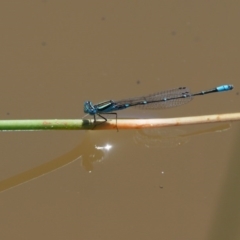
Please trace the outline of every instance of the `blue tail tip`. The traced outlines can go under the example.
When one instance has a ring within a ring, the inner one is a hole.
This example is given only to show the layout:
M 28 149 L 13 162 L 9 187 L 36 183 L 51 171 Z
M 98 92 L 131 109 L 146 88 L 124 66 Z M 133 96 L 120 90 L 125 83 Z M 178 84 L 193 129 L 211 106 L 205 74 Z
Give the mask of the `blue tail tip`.
M 230 85 L 225 85 L 219 86 L 216 88 L 219 92 L 232 90 L 234 88 L 233 85 L 228 84 Z

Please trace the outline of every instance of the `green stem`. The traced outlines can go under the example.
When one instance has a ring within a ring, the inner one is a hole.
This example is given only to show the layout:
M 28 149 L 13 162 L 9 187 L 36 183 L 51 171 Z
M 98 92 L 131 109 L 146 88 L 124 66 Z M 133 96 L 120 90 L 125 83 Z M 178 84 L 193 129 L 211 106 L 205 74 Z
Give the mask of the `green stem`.
M 88 120 L 77 119 L 60 119 L 62 120 L 54 119 L 45 120 L 0 120 L 0 131 L 16 131 L 20 130 L 21 131 L 42 130 L 86 130 L 91 129 L 93 128 L 93 124 Z

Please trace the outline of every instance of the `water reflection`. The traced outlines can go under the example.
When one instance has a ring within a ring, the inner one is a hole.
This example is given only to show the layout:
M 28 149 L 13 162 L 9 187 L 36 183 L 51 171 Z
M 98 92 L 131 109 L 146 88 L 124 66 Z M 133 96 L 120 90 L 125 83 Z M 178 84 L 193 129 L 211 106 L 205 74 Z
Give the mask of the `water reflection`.
M 11 188 L 29 181 L 33 179 L 41 176 L 51 172 L 59 168 L 78 160 L 81 160 L 81 164 L 87 172 L 92 172 L 93 168 L 93 164 L 96 162 L 101 162 L 102 160 L 107 158 L 109 152 L 112 150 L 113 146 L 106 141 L 106 140 L 101 133 L 97 140 L 90 132 L 86 132 L 85 137 L 82 142 L 70 151 L 48 162 L 2 181 L 0 181 L 0 192 Z M 148 148 L 161 147 L 174 147 L 179 146 L 188 142 L 191 136 L 196 136 L 198 135 L 216 132 L 221 132 L 225 131 L 229 129 L 231 125 L 229 124 L 223 124 L 218 126 L 202 130 L 189 133 L 181 129 L 168 128 L 164 129 L 145 129 L 136 131 L 133 139 L 135 143 Z
M 181 137 L 182 134 L 185 134 L 185 131 L 180 129 L 172 129 L 168 128 L 170 129 L 143 129 L 136 131 L 136 133 L 133 139 L 136 144 L 142 145 L 148 148 L 152 148 L 161 147 L 165 148 L 166 147 L 174 147 L 182 145 L 188 142 L 189 141 L 189 137 Z
M 88 143 L 89 145 L 85 147 L 86 151 L 83 151 L 82 160 L 82 165 L 88 172 L 92 172 L 93 168 L 93 163 L 96 162 L 100 162 L 105 158 L 107 157 L 107 153 L 111 150 L 112 146 L 113 145 L 108 144 L 104 144 L 101 146 L 93 145 L 93 143 Z
M 104 139 L 97 145 L 94 144 L 94 139 L 92 139 L 90 133 L 86 132 L 84 140 L 72 150 L 66 153 L 61 156 L 41 165 L 9 178 L 2 181 L 0 181 L 0 192 L 11 188 L 24 183 L 41 176 L 51 172 L 59 168 L 78 160 L 81 160 L 82 165 L 86 171 L 91 172 L 93 169 L 93 162 L 99 162 L 106 158 L 108 153 L 113 146 L 108 143 L 104 143 Z
M 228 130 L 231 126 L 231 124 L 227 123 L 223 124 L 202 130 L 194 131 L 195 132 L 186 133 L 186 130 L 180 129 L 169 128 L 149 129 L 145 129 L 137 130 L 135 135 L 134 135 L 133 139 L 135 143 L 146 147 L 149 148 L 157 148 L 161 147 L 164 148 L 175 147 L 180 146 L 187 143 L 190 139 L 190 137 L 205 134 L 216 132 L 222 132 Z
M 183 137 L 187 137 L 200 135 L 204 134 L 215 133 L 213 132 L 217 133 L 221 133 L 230 129 L 231 128 L 231 124 L 230 123 L 226 123 L 224 124 L 220 124 L 222 125 L 211 127 L 213 128 L 208 128 L 203 130 L 195 131 L 194 132 L 181 135 Z

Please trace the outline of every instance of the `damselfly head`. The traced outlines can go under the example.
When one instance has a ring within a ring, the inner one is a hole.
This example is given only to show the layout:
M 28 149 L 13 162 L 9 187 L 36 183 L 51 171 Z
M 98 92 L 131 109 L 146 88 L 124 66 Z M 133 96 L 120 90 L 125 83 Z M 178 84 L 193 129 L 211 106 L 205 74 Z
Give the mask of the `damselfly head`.
M 96 114 L 96 110 L 93 105 L 90 101 L 86 101 L 85 103 L 84 101 L 84 113 L 86 113 L 92 115 Z

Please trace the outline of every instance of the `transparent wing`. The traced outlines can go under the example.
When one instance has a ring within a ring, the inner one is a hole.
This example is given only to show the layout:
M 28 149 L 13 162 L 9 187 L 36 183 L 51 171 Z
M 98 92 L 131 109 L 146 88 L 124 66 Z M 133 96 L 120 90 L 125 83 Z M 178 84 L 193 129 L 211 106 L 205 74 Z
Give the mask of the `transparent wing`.
M 117 105 L 126 105 L 140 107 L 144 109 L 152 109 L 167 108 L 179 106 L 187 103 L 193 99 L 192 94 L 191 94 L 189 89 L 185 87 L 179 87 L 181 88 L 172 89 L 160 92 L 146 96 L 131 98 L 123 100 L 117 101 L 114 103 Z

